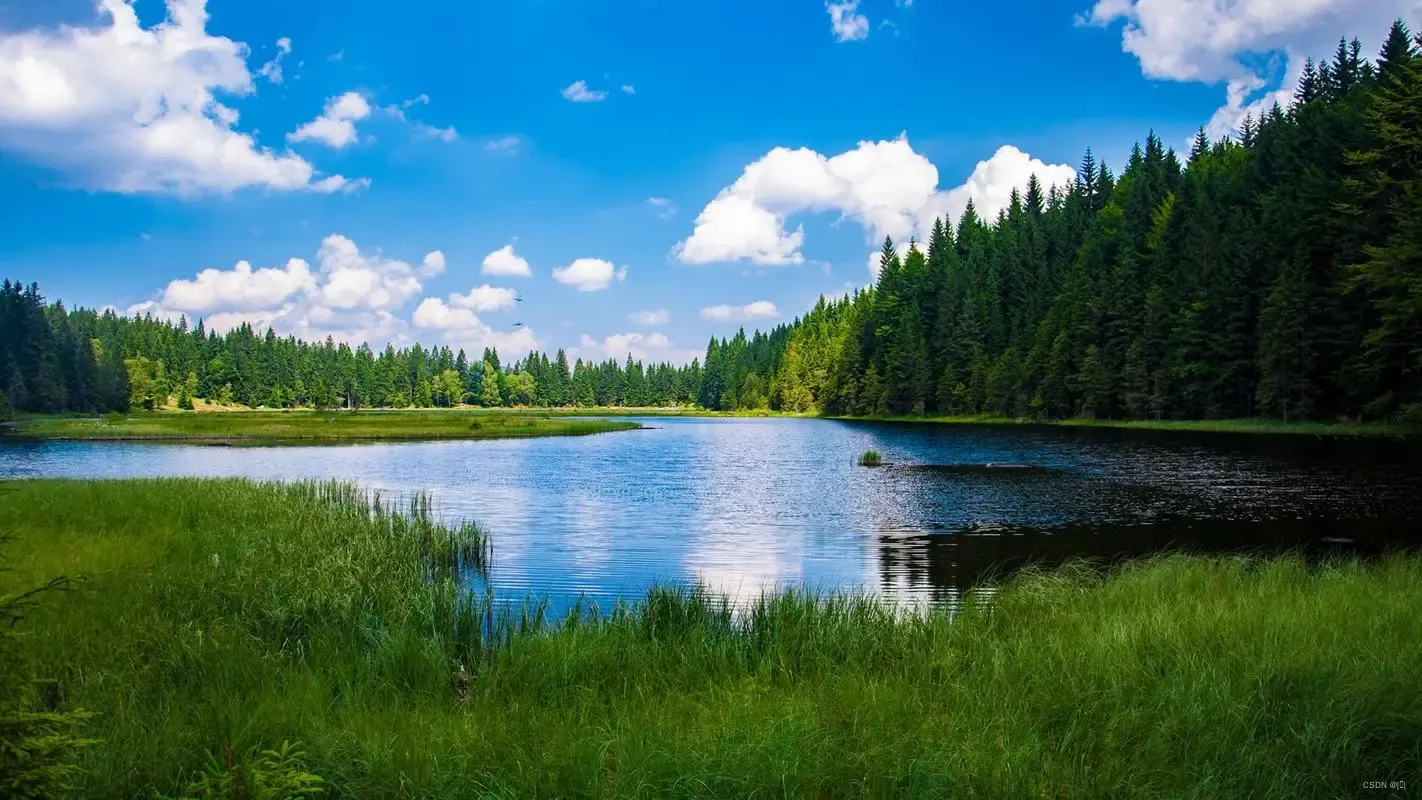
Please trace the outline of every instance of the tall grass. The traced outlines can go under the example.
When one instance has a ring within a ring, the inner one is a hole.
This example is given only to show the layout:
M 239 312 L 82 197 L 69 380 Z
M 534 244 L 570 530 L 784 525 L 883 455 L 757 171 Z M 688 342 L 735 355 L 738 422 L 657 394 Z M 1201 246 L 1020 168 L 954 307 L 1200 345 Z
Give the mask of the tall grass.
M 880 452 L 871 449 L 864 452 L 860 457 L 858 462 L 860 466 L 871 467 L 877 467 L 883 464 L 882 456 Z
M 480 439 L 583 435 L 639 428 L 635 422 L 600 419 L 576 419 L 517 413 L 488 413 L 454 410 L 358 411 L 293 411 L 191 412 L 160 412 L 92 417 L 30 416 L 11 423 L 11 435 L 34 438 L 106 440 L 191 440 L 215 442 L 310 442 L 314 441 Z
M 864 597 L 784 591 L 737 611 L 721 598 L 693 589 L 657 588 L 635 604 L 576 610 L 553 625 L 536 605 L 499 615 L 461 589 L 451 552 L 480 565 L 487 551 L 477 530 L 440 527 L 423 502 L 397 512 L 350 487 L 312 484 L 289 487 L 232 481 L 27 482 L 0 500 L 0 525 L 19 534 L 17 571 L 0 577 L 27 586 L 46 574 L 86 574 L 86 582 L 36 612 L 28 651 L 38 671 L 62 677 L 62 703 L 98 711 L 87 733 L 104 741 L 83 752 L 81 797 L 117 797 L 186 786 L 213 752 L 244 752 L 299 740 L 333 797 L 795 796 L 814 797 L 1333 797 L 1357 794 L 1366 779 L 1417 780 L 1422 756 L 1422 559 L 1412 556 L 1313 567 L 1296 560 L 1160 558 L 1105 575 L 1079 567 L 1015 577 L 987 603 L 945 612 L 905 613 Z

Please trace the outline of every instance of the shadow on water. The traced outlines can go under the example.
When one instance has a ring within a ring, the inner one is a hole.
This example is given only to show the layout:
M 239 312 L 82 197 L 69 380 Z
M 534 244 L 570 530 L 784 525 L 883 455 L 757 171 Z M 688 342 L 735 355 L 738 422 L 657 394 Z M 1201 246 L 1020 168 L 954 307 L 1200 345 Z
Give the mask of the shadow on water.
M 1369 558 L 1422 546 L 1422 540 L 1411 526 L 1398 523 L 1379 524 L 1374 520 L 1314 520 L 1303 526 L 1297 520 L 1239 521 L 1172 519 L 1137 525 L 1065 525 L 1055 528 L 1019 526 L 918 533 L 887 531 L 874 534 L 880 592 L 890 596 L 926 595 L 933 602 L 952 604 L 971 588 L 1002 581 L 1026 567 L 1047 568 L 1081 560 L 1108 569 L 1137 559 L 1165 553 L 1181 553 L 1206 556 L 1296 554 L 1313 561 L 1350 557 Z

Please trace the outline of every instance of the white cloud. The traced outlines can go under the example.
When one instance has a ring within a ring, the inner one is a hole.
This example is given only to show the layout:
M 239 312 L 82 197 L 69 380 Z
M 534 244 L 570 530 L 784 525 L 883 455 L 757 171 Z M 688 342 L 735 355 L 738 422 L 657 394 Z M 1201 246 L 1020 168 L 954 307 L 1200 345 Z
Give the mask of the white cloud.
M 636 95 L 636 90 L 634 85 L 629 84 L 625 84 L 621 86 L 621 91 L 626 94 L 632 95 Z
M 485 151 L 498 152 L 502 152 L 512 154 L 516 152 L 521 142 L 521 137 L 514 135 L 509 135 L 485 142 L 484 147 Z
M 124 193 L 161 192 L 184 194 L 230 191 L 255 186 L 281 190 L 342 191 L 358 183 L 337 175 L 320 178 L 310 163 L 290 152 L 280 153 L 259 146 L 251 135 L 236 130 L 238 111 L 217 101 L 217 93 L 246 96 L 255 91 L 245 44 L 207 33 L 206 0 L 168 0 L 166 20 L 144 29 L 133 7 L 122 0 L 99 0 L 100 19 L 90 25 L 0 33 L 0 147 L 60 173 L 88 187 Z
M 496 311 L 513 308 L 517 302 L 517 295 L 514 289 L 494 287 L 486 284 L 472 290 L 466 295 L 452 294 L 449 298 L 450 304 L 458 308 L 481 312 Z
M 629 320 L 635 324 L 647 326 L 654 326 L 663 325 L 669 322 L 670 318 L 670 312 L 666 309 L 657 309 L 655 310 L 643 310 L 635 312 L 629 315 Z
M 842 2 L 830 2 L 826 0 L 825 7 L 830 17 L 832 32 L 836 42 L 844 42 L 866 39 L 869 33 L 869 24 L 868 19 L 857 11 L 859 0 L 846 0 Z
M 666 220 L 672 219 L 677 214 L 677 209 L 675 205 L 669 198 L 661 197 L 652 197 L 647 200 L 649 205 L 659 209 L 658 216 Z
M 461 330 L 478 328 L 483 324 L 471 309 L 460 307 L 452 308 L 437 298 L 425 298 L 416 309 L 412 318 L 415 325 L 425 328 L 448 330 Z
M 423 289 L 418 276 L 434 274 L 445 265 L 442 251 L 430 251 L 417 268 L 406 262 L 362 253 L 353 240 L 335 233 L 323 240 L 317 254 L 319 269 L 313 271 L 304 259 L 290 258 L 284 267 L 254 268 L 244 260 L 230 270 L 204 269 L 192 279 L 171 280 L 156 299 L 129 307 L 128 313 L 150 313 L 169 320 L 185 313 L 191 318 L 201 316 L 208 329 L 223 332 L 246 322 L 259 331 L 272 327 L 279 332 L 318 342 L 329 336 L 347 343 L 405 342 L 409 324 L 395 313 Z
M 405 112 L 412 107 L 416 105 L 427 105 L 431 102 L 428 94 L 422 94 L 400 103 L 386 106 L 382 108 L 382 112 L 403 122 L 407 122 L 408 118 Z
M 608 92 L 590 90 L 586 80 L 577 80 L 561 91 L 563 97 L 571 101 L 581 103 L 603 101 L 607 96 Z
M 384 115 L 410 125 L 417 135 L 446 142 L 454 142 L 458 137 L 458 131 L 452 126 L 442 128 L 410 119 L 406 112 L 415 105 L 429 105 L 430 99 L 428 95 L 423 93 L 417 96 L 402 102 L 381 107 L 379 111 Z
M 322 114 L 315 119 L 303 125 L 287 136 L 289 141 L 296 142 L 312 140 L 321 142 L 331 147 L 340 149 L 356 141 L 357 137 L 355 123 L 369 117 L 371 108 L 367 100 L 357 92 L 351 91 L 329 99 Z
M 509 244 L 487 255 L 482 262 L 482 273 L 488 275 L 526 277 L 532 276 L 532 272 L 528 261 L 514 253 L 513 245 Z
M 619 281 L 625 280 L 627 267 L 617 268 L 610 262 L 601 259 L 589 258 L 578 258 L 566 267 L 555 268 L 552 272 L 554 280 L 560 283 L 577 287 L 578 291 L 591 292 L 605 290 L 614 280 Z
M 654 363 L 666 362 L 684 364 L 703 355 L 699 350 L 677 348 L 665 334 L 660 332 L 633 332 L 612 334 L 599 341 L 586 334 L 582 335 L 578 346 L 572 349 L 574 356 L 590 360 L 614 359 L 620 361 L 630 356 L 635 360 Z
M 419 122 L 413 124 L 415 131 L 422 135 L 437 139 L 444 142 L 454 142 L 458 137 L 456 129 L 452 126 L 445 128 L 440 128 Z
M 1024 189 L 1031 176 L 1036 175 L 1045 192 L 1048 187 L 1068 185 L 1075 179 L 1074 169 L 1066 165 L 1049 165 L 1010 145 L 999 147 L 991 158 L 979 162 L 965 183 L 947 192 L 936 194 L 926 207 L 927 215 L 920 214 L 919 239 L 926 238 L 934 216 L 946 215 L 953 220 L 959 218 L 971 199 L 979 215 L 990 220 L 1009 205 L 1013 188 Z
M 332 234 L 324 239 L 318 253 L 318 261 L 323 280 L 319 295 L 321 304 L 333 309 L 344 310 L 360 308 L 393 310 L 421 291 L 422 286 L 409 263 L 402 261 L 385 259 L 378 255 L 365 255 L 360 252 L 355 242 L 340 234 Z
M 533 331 L 525 326 L 510 330 L 496 330 L 482 321 L 471 309 L 450 307 L 437 298 L 426 298 L 417 307 L 412 318 L 415 325 L 420 328 L 441 331 L 443 340 L 453 347 L 462 348 L 469 352 L 480 352 L 486 347 L 493 347 L 506 352 L 523 353 L 539 349 L 539 344 Z
M 421 277 L 433 277 L 441 274 L 445 271 L 446 265 L 446 258 L 442 251 L 435 250 L 428 253 L 423 258 L 419 272 Z
M 779 311 L 773 302 L 761 300 L 753 302 L 743 306 L 719 305 L 701 309 L 700 316 L 704 319 L 723 322 L 728 321 L 746 321 L 762 319 L 772 319 L 779 316 Z
M 1045 186 L 1067 183 L 1075 176 L 1071 166 L 1048 165 L 1011 146 L 1001 147 L 991 159 L 979 163 L 967 183 L 948 191 L 938 190 L 938 170 L 923 156 L 913 150 L 905 135 L 892 140 L 860 142 L 856 148 L 830 158 L 806 148 L 776 148 L 746 168 L 734 184 L 722 190 L 698 215 L 692 235 L 673 249 L 674 258 L 692 264 L 745 260 L 765 266 L 803 264 L 804 226 L 786 230 L 789 214 L 833 210 L 862 224 L 872 243 L 891 235 L 896 240 L 926 236 L 936 216 L 958 219 L 970 198 L 982 214 L 992 217 L 1007 204 L 1012 188 L 1023 186 L 1034 173 Z
M 1362 39 L 1368 52 L 1374 52 L 1393 19 L 1414 17 L 1419 8 L 1418 0 L 1098 0 L 1089 12 L 1078 17 L 1081 23 L 1106 26 L 1123 19 L 1122 48 L 1137 58 L 1145 76 L 1167 80 L 1226 84 L 1226 104 L 1214 114 L 1209 127 L 1215 136 L 1231 132 L 1248 112 L 1257 115 L 1278 100 L 1288 104 L 1306 58 L 1331 56 L 1340 34 Z M 1259 55 L 1281 53 L 1288 61 L 1283 83 L 1258 98 L 1253 95 L 1269 88 Z
M 266 268 L 254 270 L 249 262 L 240 260 L 232 270 L 204 269 L 192 280 L 175 280 L 169 283 L 162 295 L 160 305 L 168 309 L 191 313 L 203 313 L 215 310 L 253 311 L 278 307 L 296 295 L 316 290 L 316 282 L 306 261 L 292 257 L 284 268 Z
M 280 84 L 284 81 L 281 64 L 283 58 L 291 53 L 291 40 L 287 37 L 278 38 L 276 43 L 278 51 L 275 57 L 260 67 L 258 74 L 274 84 Z

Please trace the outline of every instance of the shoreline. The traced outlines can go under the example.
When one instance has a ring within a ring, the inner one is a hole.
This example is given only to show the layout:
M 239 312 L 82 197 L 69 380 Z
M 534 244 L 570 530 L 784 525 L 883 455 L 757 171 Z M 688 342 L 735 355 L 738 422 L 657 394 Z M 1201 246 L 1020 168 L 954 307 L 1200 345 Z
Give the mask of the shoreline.
M 721 411 L 680 407 L 500 408 L 460 407 L 431 409 L 281 410 L 231 408 L 220 410 L 134 412 L 116 419 L 111 415 L 25 415 L 0 424 L 0 439 L 134 442 L 178 442 L 198 444 L 313 443 L 473 440 L 587 435 L 646 428 L 622 418 L 813 419 L 855 423 L 895 423 L 972 426 L 1110 429 L 1167 433 L 1211 433 L 1261 436 L 1297 436 L 1408 439 L 1422 437 L 1422 425 L 1384 422 L 1288 422 L 1266 419 L 1179 420 L 1093 420 L 1087 419 L 1039 420 L 989 416 L 918 415 L 824 415 L 766 410 Z M 459 419 L 496 426 L 490 429 L 454 429 Z M 379 422 L 390 420 L 415 424 L 398 429 L 380 429 Z M 319 423 L 339 425 L 347 430 L 324 431 L 316 428 Z M 98 431 L 96 426 L 116 426 L 126 430 Z M 282 429 L 267 432 L 251 430 L 266 425 Z M 250 430 L 214 431 L 225 427 Z M 499 424 L 513 429 L 498 430 Z

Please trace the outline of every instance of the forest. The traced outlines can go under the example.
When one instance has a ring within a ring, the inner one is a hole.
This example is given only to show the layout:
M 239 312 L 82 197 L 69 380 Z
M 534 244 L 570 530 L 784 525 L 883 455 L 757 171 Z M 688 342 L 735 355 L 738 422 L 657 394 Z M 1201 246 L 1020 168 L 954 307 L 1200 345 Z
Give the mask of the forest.
M 576 361 L 534 352 L 508 363 L 490 349 L 474 360 L 447 347 L 402 349 L 300 341 L 244 325 L 221 334 L 196 325 L 48 304 L 36 285 L 7 281 L 0 296 L 0 407 L 29 412 L 97 411 L 210 401 L 268 407 L 593 406 L 697 405 L 714 410 L 766 409 L 843 415 L 986 415 L 1022 418 L 1197 419 L 1256 417 L 1298 419 L 1422 419 L 1422 41 L 1398 21 L 1373 62 L 1363 56 L 1358 41 L 1341 41 L 1334 56 L 1307 65 L 1292 103 L 1245 119 L 1235 137 L 1211 141 L 1202 129 L 1183 158 L 1153 133 L 1133 149 L 1119 177 L 1088 150 L 1070 186 L 1045 187 L 1033 178 L 995 218 L 984 219 L 970 203 L 958 221 L 938 220 L 926 242 L 884 243 L 876 285 L 837 300 L 823 299 L 803 317 L 765 332 L 710 339 L 704 358 L 687 365 Z

